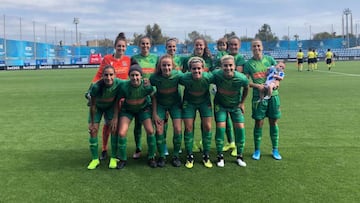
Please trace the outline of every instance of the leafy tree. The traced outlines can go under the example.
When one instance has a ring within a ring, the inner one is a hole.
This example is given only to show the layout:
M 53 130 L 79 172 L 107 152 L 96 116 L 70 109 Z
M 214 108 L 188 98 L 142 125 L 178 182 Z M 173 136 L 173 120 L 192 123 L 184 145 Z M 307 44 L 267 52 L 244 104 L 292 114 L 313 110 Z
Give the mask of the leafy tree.
M 233 30 L 231 33 L 227 33 L 224 35 L 225 36 L 223 37 L 228 39 L 232 37 L 232 36 L 236 36 L 236 34 Z
M 298 41 L 299 39 L 299 35 L 297 34 L 294 35 L 295 41 Z
M 249 37 L 245 36 L 240 37 L 241 41 L 244 42 L 251 42 L 254 38 Z
M 201 34 L 200 33 L 196 31 L 192 31 L 191 33 L 188 33 L 188 39 L 185 40 L 185 44 L 189 44 L 193 43 L 193 41 L 197 38 L 201 37 Z
M 208 43 L 214 43 L 214 41 L 210 35 L 202 35 L 202 36 L 207 42 Z
M 331 33 L 325 32 L 322 32 L 318 33 L 314 34 L 314 35 L 313 39 L 316 40 L 332 39 L 333 38 L 343 38 L 343 36 L 341 35 L 336 35 L 336 32 Z M 354 35 L 350 33 L 349 32 L 349 37 L 352 38 L 356 36 Z
M 163 35 L 161 29 L 159 25 L 155 23 L 152 28 L 149 24 L 148 26 L 147 24 L 146 29 L 145 31 L 147 37 L 148 36 L 151 38 L 152 42 L 152 44 L 156 45 L 159 44 L 165 44 L 166 40 L 166 39 Z
M 333 38 L 332 34 L 331 34 L 327 32 L 320 32 L 322 33 L 318 33 L 314 34 L 313 40 L 321 40 L 331 38 Z
M 167 38 L 169 37 L 163 36 L 161 29 L 159 25 L 155 23 L 153 26 L 149 25 L 148 24 L 145 28 L 145 34 L 142 34 L 134 33 L 133 37 L 134 37 L 133 43 L 131 44 L 138 45 L 141 38 L 145 36 L 146 36 L 150 37 L 152 45 L 163 44 L 165 44 Z
M 289 36 L 285 35 L 282 37 L 282 40 L 289 41 L 290 40 Z
M 113 47 L 114 45 L 114 44 L 113 40 L 111 40 L 107 38 L 100 40 L 98 40 L 98 46 L 107 47 Z
M 253 40 L 253 38 L 250 38 L 246 36 L 243 36 L 239 37 L 242 42 L 249 42 Z M 223 36 L 228 39 L 234 36 L 237 36 L 235 32 L 233 31 L 229 33 L 227 33 Z
M 272 33 L 270 25 L 266 24 L 264 24 L 258 31 L 258 32 L 255 36 L 255 38 L 258 38 L 263 41 L 278 41 L 278 37 L 274 35 L 276 34 L 274 33 Z
M 210 37 L 212 36 L 206 35 L 200 34 L 200 33 L 196 31 L 192 31 L 191 33 L 188 33 L 188 39 L 185 40 L 185 44 L 189 44 L 193 43 L 193 42 L 195 39 L 200 37 L 205 39 L 208 43 L 212 43 L 214 42 L 212 38 Z
M 253 40 L 253 38 L 250 38 L 246 36 L 242 36 L 240 37 L 238 36 L 242 42 L 249 42 Z M 237 36 L 235 32 L 233 31 L 229 33 L 227 33 L 223 36 L 228 39 L 234 36 Z
M 140 41 L 140 39 L 145 35 L 141 34 L 134 33 L 133 36 L 134 38 L 132 43 L 130 44 L 135 45 L 139 45 Z

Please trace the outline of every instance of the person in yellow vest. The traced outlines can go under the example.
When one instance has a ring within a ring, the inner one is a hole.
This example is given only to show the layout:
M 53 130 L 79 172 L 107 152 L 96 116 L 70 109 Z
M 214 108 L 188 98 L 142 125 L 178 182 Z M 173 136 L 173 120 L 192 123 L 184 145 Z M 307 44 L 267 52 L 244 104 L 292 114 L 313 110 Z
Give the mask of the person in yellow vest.
M 314 68 L 314 61 L 315 55 L 312 49 L 310 47 L 307 54 L 308 63 L 308 67 L 307 71 L 310 71 L 310 68 L 313 72 Z
M 318 57 L 318 53 L 315 48 L 314 50 L 313 48 L 314 56 L 314 62 L 313 60 L 314 69 L 317 70 L 317 65 Z
M 333 65 L 333 54 L 330 49 L 328 49 L 325 55 L 326 63 L 328 67 L 329 72 L 331 69 L 332 63 Z
M 299 72 L 301 72 L 303 69 L 303 64 L 304 52 L 303 54 L 302 49 L 299 49 L 298 53 L 297 51 L 297 67 Z

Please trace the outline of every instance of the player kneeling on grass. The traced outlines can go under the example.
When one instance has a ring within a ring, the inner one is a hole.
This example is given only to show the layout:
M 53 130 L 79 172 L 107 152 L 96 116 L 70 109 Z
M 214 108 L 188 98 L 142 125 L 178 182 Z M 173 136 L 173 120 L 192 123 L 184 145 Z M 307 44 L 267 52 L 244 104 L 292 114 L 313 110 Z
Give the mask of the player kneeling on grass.
M 216 134 L 215 136 L 216 148 L 218 156 L 217 166 L 224 167 L 225 164 L 223 154 L 224 138 L 227 114 L 229 114 L 233 123 L 235 134 L 235 140 L 237 155 L 236 161 L 239 166 L 245 167 L 246 165 L 243 159 L 243 153 L 245 142 L 245 127 L 244 123 L 245 119 L 243 114 L 245 109 L 244 104 L 249 88 L 249 82 L 246 76 L 242 73 L 235 71 L 235 66 L 234 57 L 230 55 L 226 55 L 221 58 L 221 68 L 213 71 L 214 82 L 218 88 L 214 100 L 214 112 L 216 124 Z
M 110 124 L 111 134 L 111 141 L 112 153 L 109 165 L 109 168 L 116 168 L 117 164 L 116 156 L 117 146 L 117 141 L 115 133 L 116 131 L 118 119 L 118 107 L 119 99 L 117 96 L 118 90 L 122 84 L 121 80 L 115 77 L 115 71 L 113 67 L 107 64 L 104 69 L 102 75 L 102 79 L 95 83 L 92 87 L 90 91 L 91 98 L 90 101 L 89 126 L 89 130 L 90 138 L 89 140 L 92 159 L 87 168 L 91 170 L 96 168 L 100 163 L 98 152 L 98 140 L 97 136 L 100 122 L 103 114 L 106 122 Z
M 126 81 L 121 87 L 119 92 L 120 98 L 124 98 L 124 102 L 122 105 L 119 116 L 119 125 L 118 130 L 119 138 L 118 144 L 120 161 L 118 163 L 117 168 L 120 169 L 124 168 L 126 164 L 127 158 L 126 148 L 127 144 L 127 139 L 126 135 L 131 122 L 134 117 L 138 117 L 140 122 L 142 123 L 145 129 L 147 135 L 148 155 L 148 163 L 150 167 L 154 168 L 158 165 L 155 160 L 156 140 L 153 127 L 151 115 L 152 115 L 151 108 L 151 103 L 149 97 L 150 95 L 153 99 L 155 92 L 155 88 L 150 85 L 144 85 L 144 81 L 142 78 L 143 73 L 141 67 L 137 64 L 130 66 L 129 75 L 130 80 Z

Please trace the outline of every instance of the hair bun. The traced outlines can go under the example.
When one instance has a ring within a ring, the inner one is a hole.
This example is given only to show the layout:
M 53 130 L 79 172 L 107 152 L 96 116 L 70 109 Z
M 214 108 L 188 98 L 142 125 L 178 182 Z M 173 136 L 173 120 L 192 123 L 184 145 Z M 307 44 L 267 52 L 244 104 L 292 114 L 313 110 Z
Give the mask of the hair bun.
M 118 38 L 125 39 L 126 37 L 124 32 L 121 32 L 118 34 Z

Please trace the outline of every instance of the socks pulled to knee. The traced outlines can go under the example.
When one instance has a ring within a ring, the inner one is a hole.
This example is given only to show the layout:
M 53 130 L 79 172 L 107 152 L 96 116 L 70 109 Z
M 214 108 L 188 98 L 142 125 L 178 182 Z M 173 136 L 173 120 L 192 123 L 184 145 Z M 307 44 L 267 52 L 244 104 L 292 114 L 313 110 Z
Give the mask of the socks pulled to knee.
M 98 138 L 96 137 L 90 137 L 89 140 L 89 144 L 90 150 L 92 157 L 92 159 L 97 159 L 99 158 L 98 153 Z

